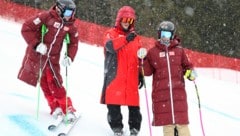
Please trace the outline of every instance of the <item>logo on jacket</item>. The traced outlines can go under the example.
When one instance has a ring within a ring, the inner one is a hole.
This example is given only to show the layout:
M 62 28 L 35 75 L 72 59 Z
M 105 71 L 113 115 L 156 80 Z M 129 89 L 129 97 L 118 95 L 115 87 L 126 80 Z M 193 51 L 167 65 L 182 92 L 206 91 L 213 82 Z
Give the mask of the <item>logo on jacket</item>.
M 165 52 L 160 52 L 159 55 L 160 59 L 162 57 L 165 57 Z
M 66 26 L 64 26 L 63 30 L 65 31 L 69 31 L 70 28 Z
M 58 22 L 54 22 L 54 25 L 53 26 L 58 29 L 58 27 L 59 29 L 61 24 Z
M 41 23 L 41 22 L 40 18 L 37 18 L 33 20 L 33 22 L 36 26 L 37 25 L 40 23 Z
M 175 54 L 175 52 L 171 51 L 169 53 L 170 56 L 174 56 Z

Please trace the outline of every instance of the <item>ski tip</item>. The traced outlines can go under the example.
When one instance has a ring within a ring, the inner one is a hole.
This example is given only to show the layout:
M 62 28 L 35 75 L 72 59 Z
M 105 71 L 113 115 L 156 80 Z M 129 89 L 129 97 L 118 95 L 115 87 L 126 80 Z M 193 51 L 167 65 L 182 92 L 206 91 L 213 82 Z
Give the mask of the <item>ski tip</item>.
M 49 131 L 53 131 L 57 128 L 56 127 L 55 125 L 52 125 L 48 126 L 48 128 Z
M 58 134 L 58 136 L 66 136 L 66 134 L 65 133 L 62 133 Z

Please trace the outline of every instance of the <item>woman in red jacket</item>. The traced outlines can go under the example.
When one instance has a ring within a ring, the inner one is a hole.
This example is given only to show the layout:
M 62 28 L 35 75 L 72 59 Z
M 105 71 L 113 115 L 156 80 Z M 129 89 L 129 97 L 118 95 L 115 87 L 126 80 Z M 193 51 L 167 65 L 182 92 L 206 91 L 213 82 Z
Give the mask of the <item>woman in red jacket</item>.
M 188 117 L 188 112 L 187 97 L 185 89 L 184 75 L 188 70 L 188 79 L 192 80 L 196 79 L 195 78 L 194 74 L 191 74 L 191 70 L 193 70 L 193 65 L 189 61 L 181 45 L 180 40 L 175 34 L 175 27 L 173 23 L 169 21 L 164 21 L 160 23 L 158 31 L 159 36 L 159 40 L 156 42 L 154 47 L 149 50 L 144 62 L 144 71 L 146 76 L 151 76 L 153 74 L 152 93 L 153 126 L 163 126 L 164 136 L 175 136 L 174 132 L 178 132 L 178 136 L 190 136 L 190 134 L 188 126 L 189 122 Z
M 57 115 L 62 113 L 65 114 L 69 113 L 68 120 L 75 116 L 71 116 L 75 110 L 72 105 L 71 99 L 66 97 L 66 91 L 62 84 L 63 82 L 62 77 L 60 74 L 60 64 L 59 66 L 60 55 L 65 37 L 68 36 L 70 41 L 67 44 L 67 52 L 65 57 L 63 61 L 64 66 L 69 66 L 74 59 L 78 49 L 78 34 L 77 29 L 74 25 L 75 20 L 74 16 L 76 5 L 72 0 L 57 0 L 55 5 L 48 11 L 44 11 L 36 16 L 32 17 L 23 23 L 21 32 L 23 37 L 28 45 L 25 54 L 18 76 L 18 80 L 19 79 L 33 86 L 37 85 L 38 80 L 40 80 L 40 85 L 49 105 L 51 110 L 51 114 L 56 117 Z
M 139 105 L 138 82 L 139 84 L 138 77 L 139 76 L 138 65 L 139 61 L 137 55 L 137 51 L 140 47 L 140 40 L 134 31 L 135 16 L 135 12 L 133 8 L 129 6 L 124 6 L 119 9 L 116 20 L 115 27 L 107 31 L 104 37 L 105 48 L 104 49 L 105 55 L 104 84 L 102 92 L 101 101 L 102 104 L 107 104 L 108 112 L 108 122 L 111 128 L 114 132 L 116 136 L 121 136 L 123 132 L 122 129 L 123 128 L 122 117 L 120 106 L 124 105 L 128 106 L 129 112 L 129 120 L 128 120 L 131 136 L 135 136 L 139 132 L 141 124 L 142 117 L 140 111 Z

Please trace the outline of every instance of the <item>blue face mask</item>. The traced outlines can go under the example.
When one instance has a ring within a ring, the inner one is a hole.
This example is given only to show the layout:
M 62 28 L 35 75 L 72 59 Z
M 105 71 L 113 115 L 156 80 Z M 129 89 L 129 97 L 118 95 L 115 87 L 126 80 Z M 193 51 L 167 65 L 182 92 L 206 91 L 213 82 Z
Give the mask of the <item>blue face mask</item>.
M 166 38 L 170 39 L 172 37 L 172 33 L 169 31 L 161 31 L 161 37 L 159 38 Z
M 75 10 L 67 9 L 66 9 L 63 14 L 64 17 L 71 17 L 74 11 Z

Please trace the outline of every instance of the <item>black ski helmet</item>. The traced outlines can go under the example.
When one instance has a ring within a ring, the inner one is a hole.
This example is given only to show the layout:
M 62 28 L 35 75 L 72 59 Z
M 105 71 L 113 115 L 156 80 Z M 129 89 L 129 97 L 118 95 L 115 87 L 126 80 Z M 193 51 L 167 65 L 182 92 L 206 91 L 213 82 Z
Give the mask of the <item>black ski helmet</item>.
M 56 6 L 59 8 L 61 13 L 60 14 L 60 15 L 63 19 L 64 15 L 64 13 L 68 10 L 72 10 L 73 11 L 71 17 L 73 15 L 76 9 L 76 6 L 74 2 L 72 1 L 74 0 L 57 0 L 56 2 Z
M 172 33 L 172 35 L 170 39 L 173 39 L 176 29 L 175 30 L 175 25 L 170 21 L 163 21 L 159 24 L 158 29 L 158 37 L 160 40 L 161 36 L 161 31 L 168 31 Z

